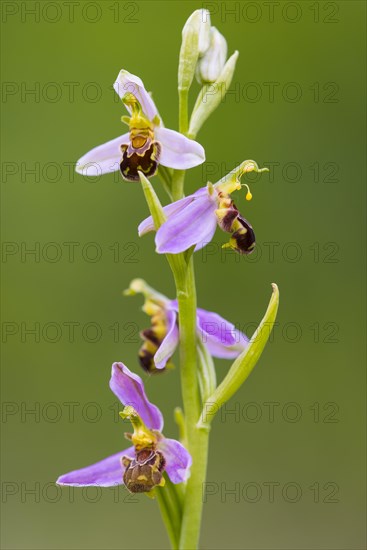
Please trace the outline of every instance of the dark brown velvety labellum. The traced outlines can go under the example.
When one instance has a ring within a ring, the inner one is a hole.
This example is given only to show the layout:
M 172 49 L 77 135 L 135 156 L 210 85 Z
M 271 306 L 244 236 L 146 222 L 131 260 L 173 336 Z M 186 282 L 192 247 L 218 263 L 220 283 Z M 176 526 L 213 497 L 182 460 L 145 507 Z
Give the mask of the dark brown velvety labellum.
M 144 342 L 139 352 L 139 362 L 143 369 L 150 374 L 160 374 L 166 371 L 166 367 L 159 369 L 156 368 L 154 360 L 155 355 L 167 334 L 168 329 L 166 316 L 163 308 L 159 308 L 152 316 L 152 327 L 144 330 L 140 334 Z
M 252 227 L 249 222 L 240 216 L 238 216 L 237 219 L 243 227 L 239 229 L 232 234 L 232 238 L 235 242 L 237 251 L 244 254 L 249 254 L 254 251 L 255 243 L 255 235 Z
M 136 457 L 132 459 L 123 456 L 122 463 L 126 468 L 123 477 L 124 484 L 131 493 L 142 493 L 151 491 L 153 488 L 161 483 L 166 462 L 164 456 L 160 452 L 153 449 L 143 449 L 136 452 Z
M 141 336 L 145 339 L 150 341 L 158 347 L 161 343 L 162 340 L 157 336 L 153 328 L 149 328 L 151 329 L 146 329 L 142 331 Z
M 122 157 L 120 164 L 120 170 L 123 178 L 129 181 L 138 181 L 140 180 L 138 172 L 143 172 L 146 177 L 151 177 L 155 175 L 158 167 L 161 150 L 161 146 L 159 142 L 155 141 L 151 141 L 148 147 L 141 147 L 140 150 L 135 148 L 130 145 L 121 145 Z
M 153 375 L 162 374 L 166 372 L 168 367 L 173 367 L 172 363 L 168 359 L 166 367 L 158 369 L 155 365 L 154 359 L 155 351 L 154 355 L 147 347 L 145 342 L 139 351 L 138 356 L 140 366 L 149 374 Z
M 150 351 L 143 345 L 138 354 L 139 362 L 141 366 L 146 372 L 151 374 L 156 372 L 158 369 L 155 368 L 154 359 L 154 354 Z
M 231 232 L 231 229 L 234 221 L 238 216 L 239 213 L 237 208 L 236 208 L 234 204 L 233 203 L 230 207 L 219 210 L 217 215 L 217 217 L 220 212 L 220 217 L 218 217 L 218 223 L 222 230 L 227 232 Z

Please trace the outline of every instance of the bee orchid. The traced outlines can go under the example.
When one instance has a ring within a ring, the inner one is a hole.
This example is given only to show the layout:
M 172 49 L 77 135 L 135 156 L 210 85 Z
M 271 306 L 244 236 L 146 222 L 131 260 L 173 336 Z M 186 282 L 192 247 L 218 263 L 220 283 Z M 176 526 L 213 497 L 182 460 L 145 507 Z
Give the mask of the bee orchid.
M 112 368 L 112 376 L 110 382 L 110 388 L 120 401 L 125 405 L 124 409 L 120 414 L 121 418 L 130 420 L 134 429 L 134 434 L 124 434 L 134 445 L 130 447 L 87 467 L 67 473 L 58 478 L 57 483 L 61 485 L 78 486 L 99 486 L 106 487 L 124 484 L 131 493 L 151 492 L 156 486 L 164 486 L 163 472 L 166 472 L 172 483 L 176 484 L 186 481 L 189 475 L 192 461 L 190 454 L 179 441 L 165 438 L 162 433 L 164 421 L 161 411 L 149 401 L 145 393 L 143 382 L 139 376 L 133 373 L 122 363 L 113 363 Z
M 154 102 L 151 96 L 146 90 L 140 78 L 122 69 L 114 85 L 114 89 L 121 99 L 130 116 L 123 116 L 121 120 L 129 126 L 128 132 L 102 145 L 96 147 L 79 159 L 76 166 L 76 171 L 82 175 L 95 176 L 120 170 L 123 178 L 129 181 L 139 181 L 139 171 L 143 172 L 147 178 L 156 175 L 159 164 L 172 168 L 185 170 L 197 166 L 205 161 L 205 153 L 203 147 L 197 142 L 186 137 L 178 132 L 163 127 Z
M 175 254 L 183 252 L 193 246 L 198 250 L 207 245 L 213 238 L 217 225 L 224 231 L 231 234 L 230 241 L 222 246 L 225 248 L 230 248 L 242 254 L 250 254 L 255 248 L 255 235 L 252 227 L 248 221 L 242 217 L 239 211 L 231 198 L 231 193 L 242 188 L 240 177 L 245 173 L 253 171 L 258 172 L 268 171 L 267 167 L 260 170 L 254 161 L 248 159 L 214 185 L 210 183 L 205 187 L 201 188 L 193 194 L 168 205 L 163 208 L 167 219 L 157 231 L 155 240 L 157 253 L 170 253 Z M 140 224 L 138 230 L 140 236 L 154 229 L 153 218 L 149 217 Z M 252 195 L 246 183 L 247 190 L 246 200 L 252 200 Z
M 171 359 L 179 343 L 179 325 L 177 300 L 171 300 L 154 290 L 141 279 L 134 279 L 125 294 L 130 295 L 141 293 L 145 296 L 145 302 L 142 310 L 151 317 L 151 327 L 142 331 L 141 336 L 143 340 L 143 344 L 139 352 L 139 362 L 143 369 L 150 374 L 156 374 L 170 368 L 172 364 Z M 246 335 L 239 330 L 231 323 L 216 313 L 197 307 L 197 337 L 213 357 L 228 359 L 234 359 L 245 349 L 249 341 Z

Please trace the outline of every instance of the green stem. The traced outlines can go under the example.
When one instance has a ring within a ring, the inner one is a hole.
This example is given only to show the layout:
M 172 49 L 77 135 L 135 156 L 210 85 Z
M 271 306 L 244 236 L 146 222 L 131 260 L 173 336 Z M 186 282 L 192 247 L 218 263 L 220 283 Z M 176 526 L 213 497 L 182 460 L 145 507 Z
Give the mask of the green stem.
M 186 429 L 185 420 L 183 412 L 181 408 L 180 407 L 176 407 L 174 411 L 174 413 L 175 421 L 178 427 L 179 431 L 179 438 L 181 443 L 186 447 L 188 446 L 187 444 Z
M 181 387 L 184 407 L 185 417 L 186 434 L 189 448 L 190 448 L 193 431 L 200 415 L 200 405 L 197 374 L 196 335 L 196 293 L 194 273 L 193 258 L 191 258 L 188 265 L 184 276 L 174 268 L 173 270 L 176 286 L 179 314 L 180 338 L 180 359 Z
M 207 461 L 208 439 L 209 430 L 196 428 L 200 413 L 200 403 L 197 370 L 196 294 L 193 257 L 189 258 L 185 278 L 173 268 L 176 283 L 179 312 L 180 338 L 180 366 L 182 395 L 185 413 L 185 420 L 188 448 L 193 460 L 190 477 L 186 487 L 181 529 L 180 550 L 192 550 L 198 547 L 201 523 L 202 509 L 202 491 L 205 480 Z
M 195 550 L 198 548 L 200 533 L 203 502 L 203 490 L 206 477 L 207 460 L 208 456 L 209 430 L 195 427 L 193 431 L 190 447 L 190 451 L 193 459 L 191 474 L 186 487 L 184 507 L 181 530 L 181 534 L 179 546 L 180 550 Z
M 184 194 L 184 187 L 185 171 L 183 170 L 175 170 L 172 179 L 172 200 L 175 201 L 179 200 L 179 199 L 183 198 Z
M 193 460 L 190 476 L 186 485 L 181 528 L 181 534 L 179 546 L 180 550 L 193 550 L 198 547 L 200 532 L 202 512 L 202 489 L 206 474 L 209 430 L 197 429 L 197 424 L 200 414 L 200 404 L 197 365 L 197 326 L 196 303 L 196 291 L 193 256 L 182 254 L 182 258 L 188 268 L 183 274 L 178 272 L 170 261 L 175 280 L 179 312 L 180 340 L 180 361 L 181 387 L 185 419 L 185 432 L 188 448 Z M 186 136 L 188 131 L 188 90 L 181 90 L 179 92 L 179 131 Z M 184 185 L 185 171 L 175 170 L 172 179 L 172 190 L 173 200 L 180 200 L 184 195 Z
M 188 89 L 179 89 L 179 132 L 187 136 L 188 128 Z M 184 186 L 185 170 L 175 170 L 172 177 L 172 182 L 171 186 L 172 192 L 172 198 L 174 202 L 180 199 L 184 196 Z
M 160 165 L 158 171 L 158 175 L 160 178 L 164 188 L 168 195 L 171 200 L 173 199 L 172 194 L 172 173 L 171 175 L 172 170 L 163 166 L 164 165 Z
M 170 540 L 171 546 L 173 550 L 178 550 L 179 546 L 179 539 L 180 527 L 178 523 L 177 525 L 177 520 L 174 516 L 174 508 L 172 507 L 172 503 L 170 499 L 167 491 L 165 487 L 156 489 L 156 496 L 159 506 L 162 517 Z
M 189 90 L 185 88 L 181 88 L 179 91 L 179 130 L 182 134 L 186 135 L 188 131 L 188 96 Z
M 183 504 L 182 519 L 178 531 L 173 527 L 177 520 L 177 516 L 173 510 L 177 505 L 167 492 L 160 496 L 162 514 L 165 519 L 167 528 L 170 535 L 173 548 L 177 548 L 175 534 L 180 531 L 180 539 L 179 546 L 180 550 L 195 550 L 198 546 L 200 532 L 202 512 L 202 490 L 206 475 L 209 429 L 198 429 L 197 425 L 201 411 L 197 366 L 197 336 L 196 291 L 192 250 L 187 253 L 172 255 L 167 253 L 167 259 L 174 275 L 179 314 L 180 338 L 180 366 L 182 398 L 184 407 L 185 429 L 188 449 L 192 457 L 193 462 L 190 476 L 187 482 Z M 157 229 L 163 223 L 165 218 L 162 208 L 151 187 L 148 180 L 141 175 L 143 187 Z M 188 129 L 188 90 L 179 91 L 179 131 L 186 136 Z M 175 170 L 172 176 L 171 185 L 172 196 L 173 200 L 180 200 L 184 195 L 184 183 L 185 171 Z M 173 523 L 169 521 L 170 514 L 176 518 Z M 162 173 L 163 178 L 168 174 Z

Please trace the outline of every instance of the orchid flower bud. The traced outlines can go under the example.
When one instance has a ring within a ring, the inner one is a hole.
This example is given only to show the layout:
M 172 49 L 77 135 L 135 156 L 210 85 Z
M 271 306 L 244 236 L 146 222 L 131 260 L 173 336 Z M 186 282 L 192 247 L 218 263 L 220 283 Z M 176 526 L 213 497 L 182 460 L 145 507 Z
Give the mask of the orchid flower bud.
M 182 90 L 188 90 L 193 80 L 197 63 L 200 56 L 204 55 L 210 44 L 210 28 L 211 28 L 209 11 L 204 9 L 200 9 L 193 12 L 184 25 L 182 32 L 182 41 L 179 60 L 178 79 L 178 87 Z
M 199 59 L 196 70 L 196 78 L 200 84 L 215 82 L 219 76 L 225 64 L 227 56 L 227 43 L 224 37 L 215 27 L 211 27 L 210 34 L 210 45 L 204 55 Z
M 234 72 L 239 52 L 235 51 L 225 64 L 215 82 L 203 86 L 196 101 L 191 117 L 188 134 L 193 139 L 196 135 L 204 123 L 220 104 L 230 86 Z
M 199 50 L 199 57 L 203 56 L 210 46 L 210 37 L 211 25 L 210 12 L 205 9 L 198 10 L 200 13 L 199 44 L 198 43 Z

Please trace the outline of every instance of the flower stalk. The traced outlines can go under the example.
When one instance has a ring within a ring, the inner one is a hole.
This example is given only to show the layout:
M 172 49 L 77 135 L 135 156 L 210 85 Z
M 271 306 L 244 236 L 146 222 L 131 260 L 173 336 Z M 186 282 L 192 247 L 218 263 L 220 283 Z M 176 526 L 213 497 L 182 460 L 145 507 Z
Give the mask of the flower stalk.
M 190 453 L 193 459 L 191 474 L 186 487 L 179 547 L 183 550 L 190 550 L 198 547 L 200 534 L 202 514 L 202 487 L 206 477 L 209 437 L 209 431 L 198 429 L 196 425 L 200 412 L 198 369 L 199 359 L 197 355 L 196 314 L 197 302 L 193 255 L 188 260 L 186 275 L 183 281 L 173 269 L 175 281 L 179 311 L 180 333 L 180 344 L 181 388 L 184 407 L 187 444 Z M 179 131 L 185 135 L 188 135 L 188 94 L 186 90 L 179 89 Z M 185 170 L 175 170 L 172 184 L 173 200 L 181 200 L 184 196 L 184 186 Z M 209 26 L 204 25 L 204 35 L 207 30 Z
M 172 270 L 175 281 L 179 313 L 180 333 L 180 361 L 181 387 L 185 418 L 185 431 L 188 448 L 193 460 L 190 477 L 187 482 L 185 493 L 179 549 L 190 550 L 197 548 L 200 532 L 202 512 L 202 487 L 206 476 L 209 433 L 207 429 L 198 429 L 197 424 L 201 411 L 197 370 L 196 302 L 196 292 L 193 259 L 192 256 L 187 263 L 183 253 L 175 255 L 167 254 L 166 256 Z M 165 214 L 158 198 L 148 179 L 141 172 L 140 174 L 143 190 L 157 230 L 165 220 Z
M 192 256 L 187 263 L 184 253 L 179 254 L 167 254 L 166 256 L 174 276 L 179 313 L 180 333 L 180 354 L 182 394 L 184 407 L 186 433 L 189 449 L 192 434 L 201 412 L 198 389 L 196 354 L 196 292 L 193 261 Z M 140 173 L 140 177 L 143 189 L 156 229 L 157 229 L 165 222 L 166 218 L 161 204 L 151 184 L 144 174 Z
M 131 445 L 96 463 L 60 476 L 57 483 L 61 485 L 109 487 L 122 484 L 132 493 L 142 493 L 157 500 L 173 550 L 196 550 L 199 544 L 203 502 L 202 489 L 206 474 L 211 423 L 218 409 L 226 403 L 247 379 L 261 356 L 275 322 L 279 300 L 279 292 L 275 283 L 267 311 L 251 340 L 231 323 L 215 313 L 197 307 L 194 261 L 194 252 L 209 244 L 218 227 L 231 237 L 222 247 L 232 249 L 240 254 L 251 254 L 256 244 L 254 229 L 236 208 L 232 194 L 247 187 L 246 201 L 253 199 L 248 185 L 240 180 L 249 172 L 265 172 L 253 160 L 244 161 L 216 183 L 209 183 L 186 197 L 184 191 L 185 171 L 205 162 L 205 150 L 194 139 L 205 122 L 219 105 L 232 80 L 238 56 L 236 50 L 228 60 L 226 39 L 211 24 L 208 10 L 200 9 L 193 12 L 183 28 L 178 70 L 179 132 L 166 128 L 151 95 L 140 78 L 123 69 L 119 73 L 114 87 L 129 115 L 120 118 L 129 127 L 129 132 L 94 148 L 79 159 L 76 169 L 80 174 L 92 176 L 119 170 L 124 181 L 141 183 L 151 216 L 139 224 L 139 236 L 154 230 L 157 254 L 165 254 L 173 275 L 177 299 L 171 300 L 151 287 L 142 279 L 134 279 L 124 295 L 143 294 L 145 300 L 143 310 L 151 319 L 151 326 L 140 333 L 143 343 L 138 355 L 141 367 L 149 374 L 163 372 L 173 366 L 171 360 L 179 343 L 181 388 L 183 408 L 176 408 L 174 413 L 180 440 L 167 438 L 163 433 L 164 419 L 160 409 L 148 400 L 142 379 L 121 362 L 112 364 L 110 387 L 123 406 L 120 416 L 132 424 L 133 433 L 124 433 Z M 213 357 L 235 359 L 227 374 L 218 386 Z M 149 179 L 157 174 L 172 203 L 163 207 Z M 202 88 L 189 118 L 189 92 L 195 75 Z

